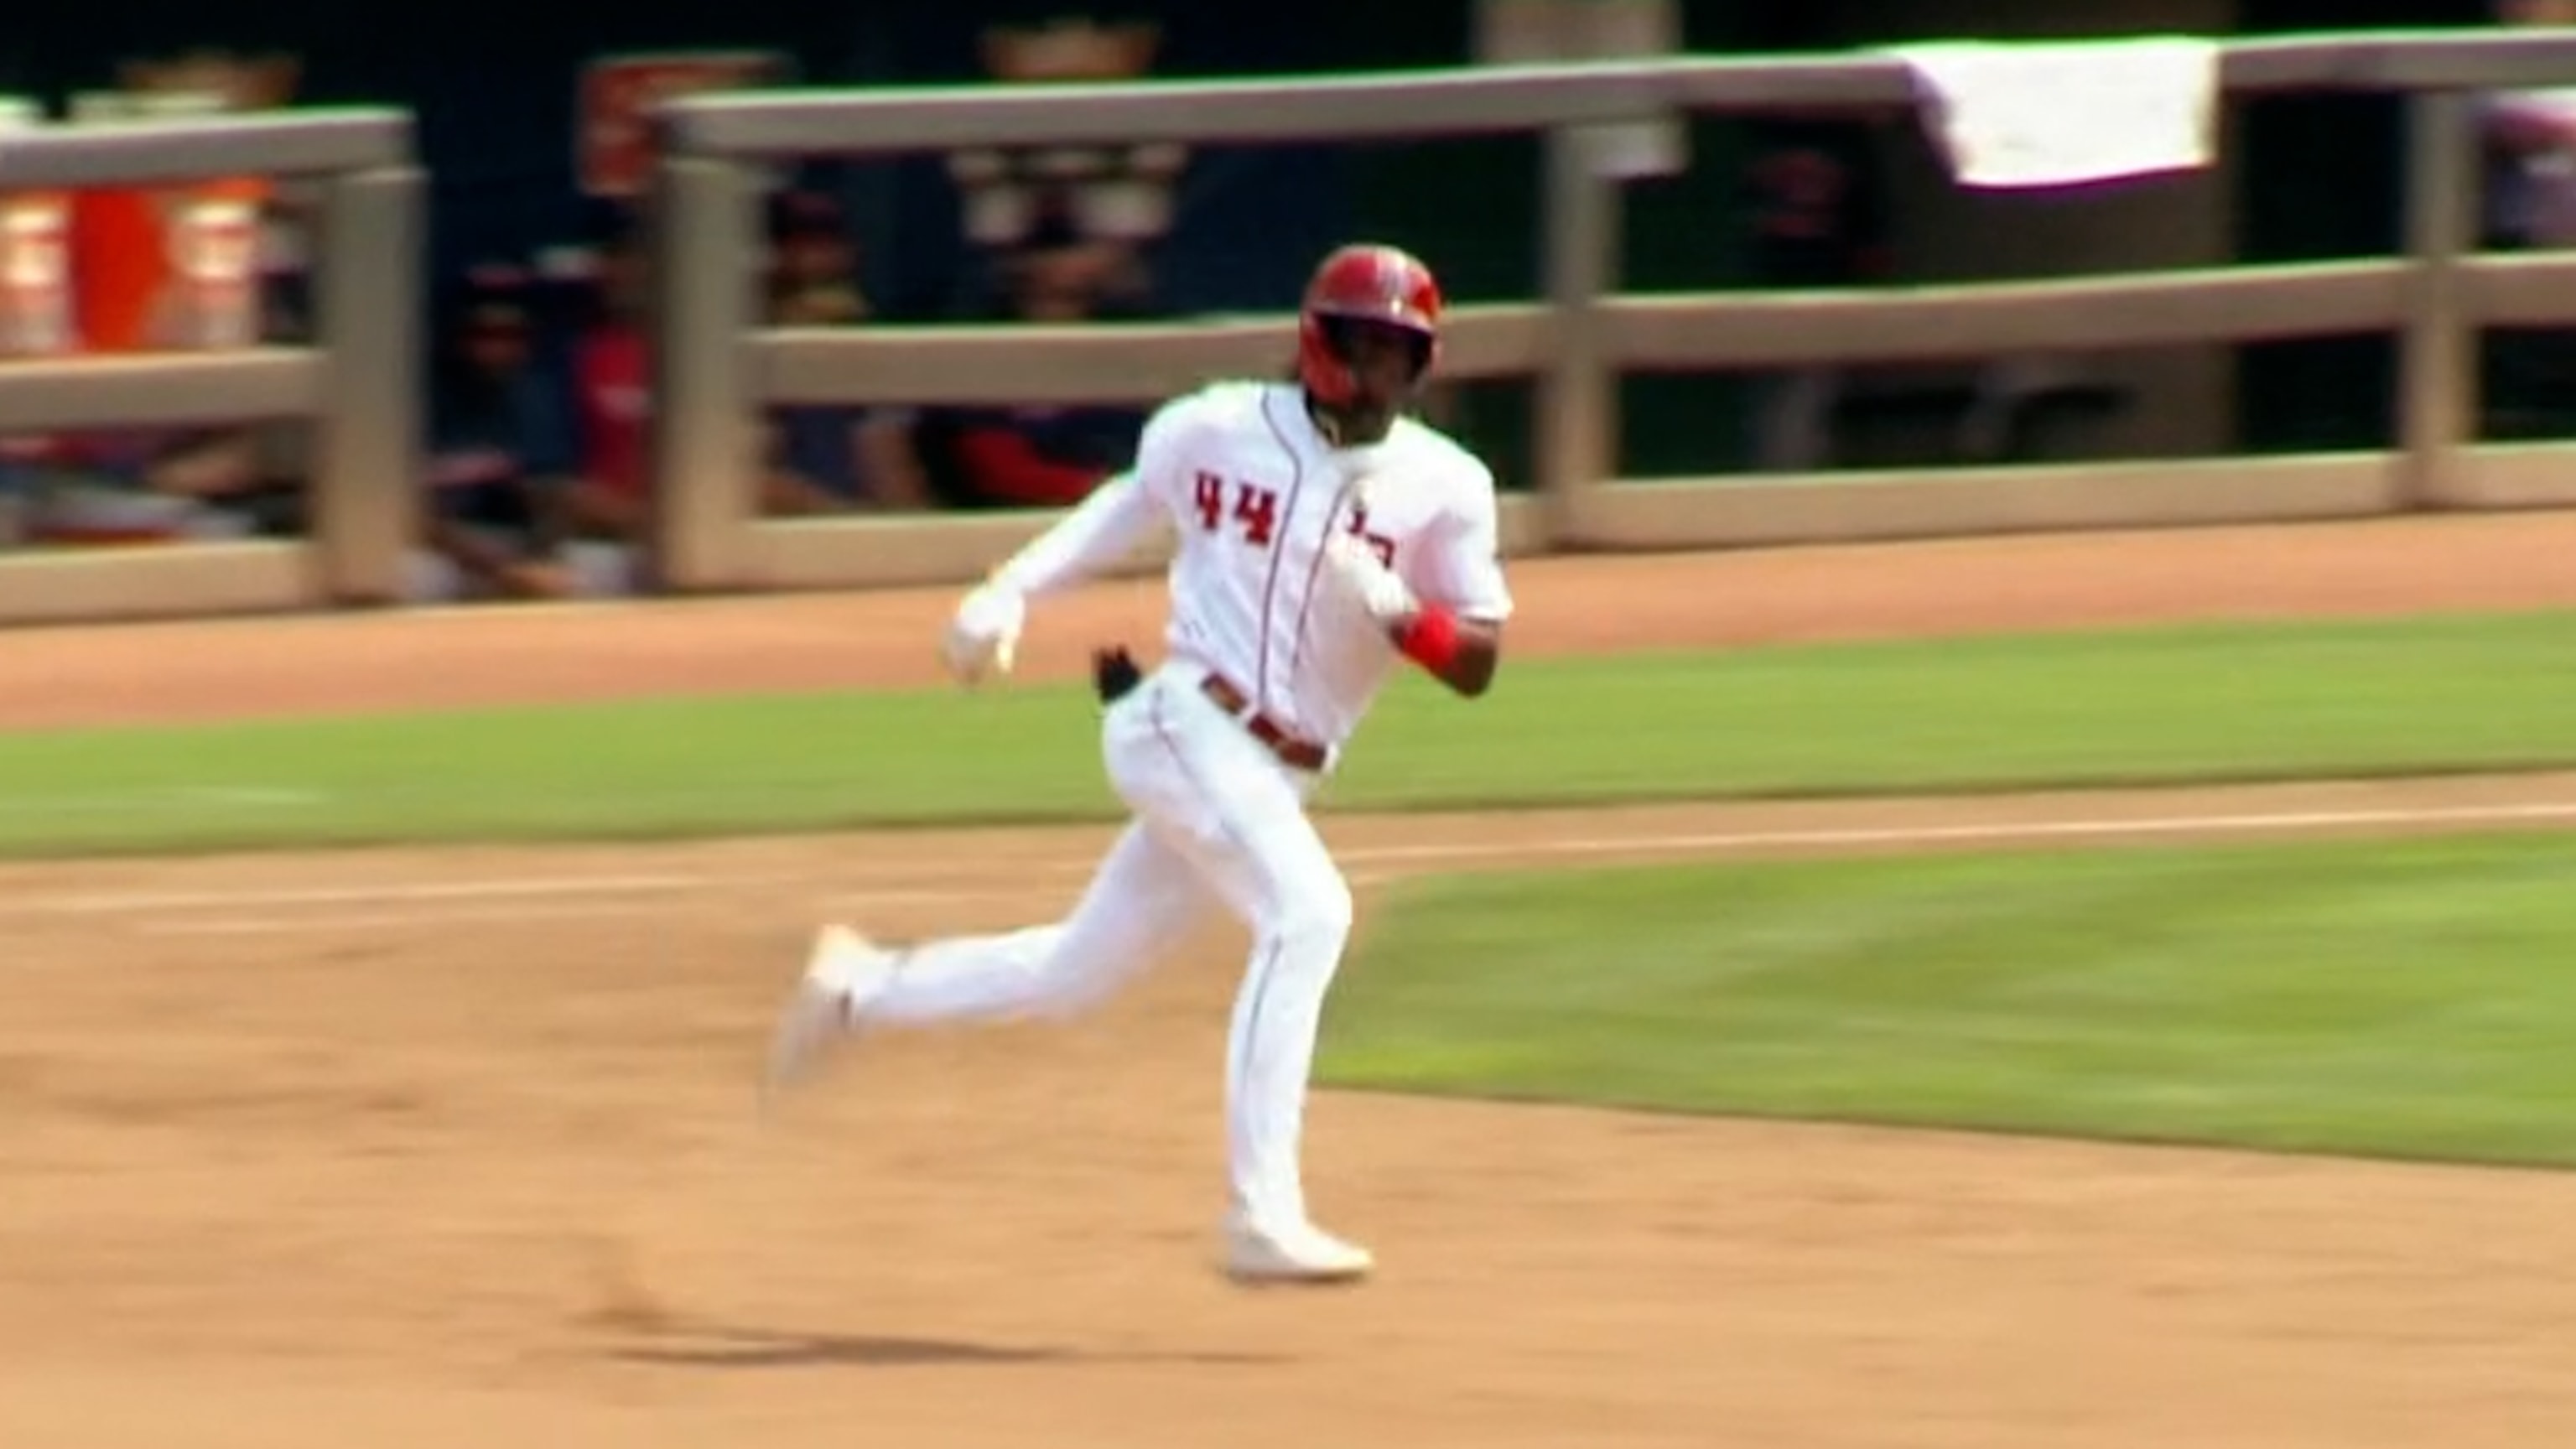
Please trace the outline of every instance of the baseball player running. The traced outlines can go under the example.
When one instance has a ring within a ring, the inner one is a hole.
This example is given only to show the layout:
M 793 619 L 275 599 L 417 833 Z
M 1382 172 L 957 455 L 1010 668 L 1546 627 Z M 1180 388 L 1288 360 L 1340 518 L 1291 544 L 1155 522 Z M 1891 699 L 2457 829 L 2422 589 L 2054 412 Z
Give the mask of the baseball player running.
M 1492 472 L 1455 440 L 1402 412 L 1434 364 L 1443 298 L 1422 262 L 1388 245 L 1346 245 L 1322 259 L 1302 299 L 1294 382 L 1223 381 L 1167 402 L 1148 420 L 1131 470 L 1110 480 L 961 599 L 943 641 L 949 667 L 969 685 L 1010 671 L 1030 601 L 1115 565 L 1166 525 L 1176 533 L 1164 664 L 1142 675 L 1119 647 L 1098 653 L 1105 772 L 1133 815 L 1068 917 L 1017 931 L 883 946 L 844 926 L 825 926 L 778 1024 L 769 1071 L 772 1090 L 803 1078 L 852 1031 L 1071 1012 L 1101 998 L 1220 909 L 1249 927 L 1251 950 L 1230 1020 L 1226 1090 L 1232 1207 L 1224 1223 L 1225 1268 L 1240 1281 L 1337 1281 L 1365 1276 L 1373 1255 L 1314 1224 L 1300 1174 L 1302 1118 L 1321 1009 L 1353 923 L 1352 893 L 1305 810 L 1393 667 L 1410 660 L 1462 697 L 1488 690 L 1512 600 L 1500 565 Z

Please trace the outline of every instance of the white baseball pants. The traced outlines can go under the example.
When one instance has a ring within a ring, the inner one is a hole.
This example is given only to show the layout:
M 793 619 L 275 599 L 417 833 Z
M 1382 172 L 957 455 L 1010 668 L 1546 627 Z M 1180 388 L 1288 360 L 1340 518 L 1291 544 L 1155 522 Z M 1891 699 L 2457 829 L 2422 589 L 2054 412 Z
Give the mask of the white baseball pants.
M 870 1023 L 914 1025 L 1073 1012 L 1102 998 L 1223 908 L 1245 923 L 1253 939 L 1230 1023 L 1226 1072 L 1230 1175 L 1236 1203 L 1257 1222 L 1302 1223 L 1306 1212 L 1300 1165 L 1303 1112 L 1323 1002 L 1344 951 L 1354 916 L 1351 891 L 1304 809 L 1318 778 L 1289 769 L 1199 691 L 1194 670 L 1166 665 L 1108 710 L 1102 729 L 1108 778 L 1135 814 L 1069 915 L 1059 922 L 1006 933 L 926 941 L 913 946 L 867 1014 Z

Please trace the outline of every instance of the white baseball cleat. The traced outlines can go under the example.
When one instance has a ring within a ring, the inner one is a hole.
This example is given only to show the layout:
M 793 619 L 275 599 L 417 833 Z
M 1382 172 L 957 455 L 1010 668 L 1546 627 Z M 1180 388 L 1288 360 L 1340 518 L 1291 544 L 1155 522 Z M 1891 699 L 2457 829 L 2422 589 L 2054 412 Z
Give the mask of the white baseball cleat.
M 899 956 L 845 926 L 828 925 L 819 930 L 806 967 L 782 1011 L 775 1028 L 765 1084 L 770 1096 L 806 1081 L 818 1071 L 827 1055 L 852 1033 L 870 1001 L 883 989 Z
M 1229 1216 L 1225 1226 L 1226 1272 L 1229 1277 L 1246 1284 L 1330 1284 L 1354 1282 L 1368 1275 L 1375 1263 L 1369 1250 L 1336 1237 L 1305 1221 L 1288 1224 L 1256 1224 L 1239 1212 Z

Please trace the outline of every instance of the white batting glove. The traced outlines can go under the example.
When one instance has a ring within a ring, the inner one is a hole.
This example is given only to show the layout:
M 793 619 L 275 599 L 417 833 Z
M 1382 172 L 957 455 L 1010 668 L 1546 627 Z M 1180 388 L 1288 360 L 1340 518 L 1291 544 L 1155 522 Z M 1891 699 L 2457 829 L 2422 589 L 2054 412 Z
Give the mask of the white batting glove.
M 1325 564 L 1340 591 L 1380 626 L 1389 626 L 1414 614 L 1420 603 L 1409 586 L 1382 562 L 1364 538 L 1337 531 L 1325 544 Z
M 1025 624 L 1026 606 L 1022 595 L 989 583 L 970 591 L 960 602 L 952 616 L 943 641 L 943 655 L 949 670 L 961 683 L 971 686 L 997 675 L 1008 675 L 1013 668 L 1019 636 Z

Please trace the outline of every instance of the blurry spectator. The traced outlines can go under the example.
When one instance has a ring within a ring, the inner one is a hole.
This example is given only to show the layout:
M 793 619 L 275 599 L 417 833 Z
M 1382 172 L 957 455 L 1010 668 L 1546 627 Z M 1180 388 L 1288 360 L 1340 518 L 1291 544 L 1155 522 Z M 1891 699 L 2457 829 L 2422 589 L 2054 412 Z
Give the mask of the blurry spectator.
M 284 452 L 291 428 L 247 424 L 232 427 L 132 428 L 57 435 L 40 448 L 27 448 L 14 471 L 23 541 L 63 547 L 226 540 L 293 530 L 303 488 Z
M 969 148 L 950 153 L 946 163 L 959 198 L 964 241 L 975 251 L 1009 250 L 1053 225 L 1068 225 L 1082 236 L 1146 247 L 1165 239 L 1172 225 L 1174 188 L 1190 157 L 1187 148 L 1167 141 L 1126 146 L 1042 144 Z M 978 44 L 988 77 L 1003 84 L 1123 83 L 1147 77 L 1163 38 L 1159 23 L 1134 18 L 1108 23 L 1087 16 L 1063 15 L 1032 23 L 993 22 L 982 30 Z
M 536 364 L 525 279 L 505 269 L 485 269 L 468 278 L 460 300 L 435 337 L 426 436 L 425 552 L 417 561 L 414 596 L 429 599 L 566 597 L 582 592 L 580 579 L 558 556 L 560 513 L 578 462 L 569 411 L 557 386 Z
M 942 472 L 951 499 L 964 507 L 1051 508 L 1075 504 L 1131 457 L 1143 425 L 1144 410 L 1132 405 L 1031 405 L 944 408 L 927 411 L 922 422 L 923 450 Z M 1065 227 L 1052 227 L 1037 234 L 1003 262 L 1003 316 L 1037 324 L 1070 324 L 1133 314 L 1141 308 L 1141 286 L 1132 251 L 1124 243 L 1083 241 Z
M 623 208 L 609 215 L 595 255 L 593 314 L 574 338 L 572 362 L 577 424 L 577 474 L 563 494 L 563 523 L 572 536 L 628 550 L 644 541 L 649 502 L 650 358 L 645 316 L 648 276 L 643 234 L 637 216 Z
M 1748 182 L 1754 217 L 1753 266 L 1764 285 L 1787 288 L 1834 288 L 1884 278 L 1891 266 L 1884 177 L 1875 152 L 1871 126 L 1865 121 L 1824 117 L 1795 117 L 1762 126 Z
M 1883 279 L 1890 270 L 1885 188 L 1868 124 L 1829 117 L 1792 116 L 1760 126 L 1745 191 L 1752 216 L 1751 265 L 1755 282 L 1762 287 L 1800 289 L 1843 288 Z M 1832 454 L 1831 421 L 1846 380 L 1842 368 L 1824 364 L 1763 380 L 1758 465 L 1767 470 L 1805 470 L 1824 466 Z
M 2558 249 L 2576 243 L 2576 86 L 2493 93 L 2485 97 L 2480 116 L 2486 166 L 2482 244 L 2500 250 Z M 2522 326 L 2490 328 L 2483 339 L 2486 403 L 2515 432 L 2563 433 L 2576 418 L 2576 335 L 2563 328 Z M 2507 25 L 2538 27 L 2576 26 L 2576 0 L 2502 0 L 2498 18 Z
M 849 326 L 867 320 L 873 311 L 860 281 L 861 252 L 840 209 L 824 194 L 802 190 L 782 193 L 770 205 L 771 264 L 768 277 L 769 317 L 773 326 Z
M 768 421 L 766 507 L 772 514 L 830 512 L 847 508 L 914 509 L 926 503 L 927 488 L 911 449 L 909 411 L 852 405 L 808 404 L 772 408 Z M 819 194 L 798 191 L 782 194 L 771 209 L 772 260 L 767 291 L 769 326 L 848 327 L 869 321 L 874 312 L 860 281 L 860 251 L 838 207 Z
M 2576 86 L 2492 93 L 2483 98 L 2482 119 L 2488 162 L 2488 180 L 2484 224 L 2487 244 L 2506 248 L 2557 247 L 2576 241 Z M 2576 26 L 2576 0 L 2502 0 L 2498 17 L 2508 25 L 2531 27 Z
M 647 241 L 640 214 L 622 208 L 611 213 L 597 250 L 593 317 L 579 331 L 572 351 L 579 449 L 578 475 L 565 494 L 564 522 L 574 538 L 567 555 L 598 587 L 631 588 L 650 517 L 652 382 Z M 790 446 L 780 428 L 766 428 L 758 482 L 761 511 L 773 515 L 837 513 L 851 508 L 851 502 L 796 472 L 778 466 Z M 835 301 L 829 284 L 805 284 L 793 290 L 799 307 L 849 306 L 860 301 L 853 282 L 848 297 Z M 809 242 L 798 249 L 800 267 L 815 250 L 829 258 L 832 247 L 813 248 Z

